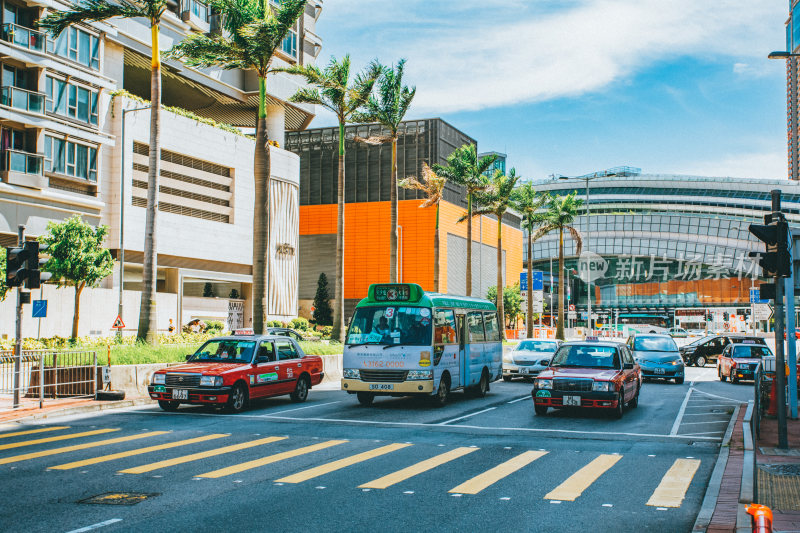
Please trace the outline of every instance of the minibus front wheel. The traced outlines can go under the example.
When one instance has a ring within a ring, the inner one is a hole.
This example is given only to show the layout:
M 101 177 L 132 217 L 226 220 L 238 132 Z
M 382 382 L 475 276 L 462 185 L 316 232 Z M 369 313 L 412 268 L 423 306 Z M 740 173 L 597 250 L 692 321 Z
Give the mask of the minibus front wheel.
M 372 404 L 375 398 L 375 394 L 370 392 L 357 392 L 357 399 L 361 405 L 368 406 Z

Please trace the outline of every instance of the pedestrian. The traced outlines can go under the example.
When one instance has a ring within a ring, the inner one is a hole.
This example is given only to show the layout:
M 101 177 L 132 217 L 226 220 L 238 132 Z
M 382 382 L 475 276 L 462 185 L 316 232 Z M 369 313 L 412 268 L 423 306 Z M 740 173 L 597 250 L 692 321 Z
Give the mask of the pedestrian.
M 168 330 L 169 334 L 173 334 L 175 331 L 175 325 L 174 327 L 173 319 L 169 319 L 169 323 Z

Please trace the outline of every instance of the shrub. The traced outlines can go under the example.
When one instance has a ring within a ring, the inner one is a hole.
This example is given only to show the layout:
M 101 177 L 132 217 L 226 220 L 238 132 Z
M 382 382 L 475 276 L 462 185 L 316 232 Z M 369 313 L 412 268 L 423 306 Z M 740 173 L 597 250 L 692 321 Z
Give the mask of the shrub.
M 292 320 L 290 324 L 293 329 L 304 332 L 309 330 L 309 323 L 307 319 L 299 317 Z
M 332 326 L 324 326 L 322 329 L 322 334 L 324 338 L 330 338 L 333 329 Z
M 221 321 L 206 321 L 206 331 L 210 333 L 213 332 L 220 332 L 224 330 L 225 324 Z

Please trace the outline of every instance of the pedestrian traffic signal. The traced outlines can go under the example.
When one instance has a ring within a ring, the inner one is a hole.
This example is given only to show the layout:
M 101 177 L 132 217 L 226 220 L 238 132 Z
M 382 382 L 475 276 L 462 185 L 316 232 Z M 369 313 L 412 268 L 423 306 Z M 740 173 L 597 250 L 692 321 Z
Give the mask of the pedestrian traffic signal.
M 766 225 L 751 224 L 748 231 L 766 245 L 765 253 L 757 252 L 750 252 L 750 257 L 758 258 L 759 264 L 763 270 L 765 276 L 789 277 L 792 269 L 788 238 L 789 234 L 788 225 L 781 213 L 769 215 L 765 216 Z
M 776 299 L 776 287 L 774 283 L 763 283 L 759 286 L 760 296 L 761 299 L 774 300 Z
M 35 289 L 40 288 L 42 282 L 49 280 L 51 277 L 51 273 L 42 273 L 41 268 L 47 260 L 39 258 L 39 254 L 46 251 L 48 247 L 40 245 L 38 241 L 27 241 L 20 247 L 12 247 L 6 249 L 6 285 L 9 287 L 19 287 L 24 285 L 26 289 Z

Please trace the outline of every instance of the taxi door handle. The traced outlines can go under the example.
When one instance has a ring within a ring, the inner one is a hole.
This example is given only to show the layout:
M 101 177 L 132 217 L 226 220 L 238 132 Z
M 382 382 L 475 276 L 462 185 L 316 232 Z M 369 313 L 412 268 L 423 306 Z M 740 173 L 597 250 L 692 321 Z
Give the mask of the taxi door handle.
M 302 365 L 301 363 L 297 363 L 297 367 L 299 368 L 303 366 Z

